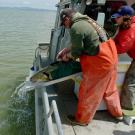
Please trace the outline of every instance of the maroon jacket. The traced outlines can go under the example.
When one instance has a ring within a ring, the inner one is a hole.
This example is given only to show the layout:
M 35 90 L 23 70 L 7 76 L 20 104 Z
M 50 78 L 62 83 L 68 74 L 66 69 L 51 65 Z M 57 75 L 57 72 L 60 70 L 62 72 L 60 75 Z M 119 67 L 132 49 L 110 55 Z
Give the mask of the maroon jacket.
M 121 30 L 119 32 L 116 36 L 114 40 L 116 44 L 118 54 L 125 53 L 127 53 L 131 58 L 135 59 L 135 16 L 133 17 L 132 18 L 132 23 L 130 28 L 129 29 Z

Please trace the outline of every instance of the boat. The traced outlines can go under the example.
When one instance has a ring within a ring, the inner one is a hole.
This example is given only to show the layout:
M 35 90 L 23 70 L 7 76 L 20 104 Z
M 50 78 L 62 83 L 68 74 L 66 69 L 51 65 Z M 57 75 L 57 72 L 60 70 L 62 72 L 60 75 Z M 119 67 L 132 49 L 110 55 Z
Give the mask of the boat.
M 56 5 L 57 9 L 55 24 L 54 28 L 52 28 L 50 42 L 48 43 L 39 43 L 35 51 L 35 57 L 33 61 L 33 66 L 30 70 L 30 73 L 26 80 L 27 84 L 29 84 L 27 91 L 34 90 L 35 94 L 35 111 L 36 135 L 96 135 L 100 134 L 107 135 L 119 135 L 121 134 L 126 135 L 131 134 L 135 134 L 135 130 L 131 122 L 127 121 L 126 120 L 127 124 L 123 122 L 118 122 L 110 116 L 108 114 L 104 102 L 101 103 L 92 122 L 88 126 L 84 127 L 76 126 L 70 124 L 66 119 L 66 114 L 74 114 L 76 108 L 77 102 L 77 91 L 81 77 L 81 73 L 62 78 L 48 82 L 36 83 L 30 83 L 30 77 L 47 66 L 51 63 L 56 62 L 56 57 L 59 51 L 68 46 L 70 42 L 69 30 L 62 27 L 60 27 L 60 13 L 62 9 L 70 7 L 83 14 L 86 14 L 97 21 L 98 23 L 106 29 L 110 36 L 112 36 L 116 33 L 116 29 L 111 25 L 110 18 L 111 14 L 117 10 L 120 6 L 128 4 L 129 5 L 135 5 L 134 0 L 60 0 L 58 4 Z M 129 66 L 131 61 L 129 57 L 125 55 L 119 57 L 118 72 L 117 85 L 120 91 L 124 79 L 125 73 Z

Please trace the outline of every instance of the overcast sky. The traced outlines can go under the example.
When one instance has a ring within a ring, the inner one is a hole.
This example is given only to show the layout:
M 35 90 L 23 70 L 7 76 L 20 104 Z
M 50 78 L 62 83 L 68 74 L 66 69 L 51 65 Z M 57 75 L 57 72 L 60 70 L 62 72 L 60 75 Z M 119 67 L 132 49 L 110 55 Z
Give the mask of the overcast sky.
M 30 7 L 35 8 L 50 9 L 55 9 L 55 5 L 58 4 L 56 3 L 60 1 L 58 0 L 0 0 L 0 6 L 9 7 Z

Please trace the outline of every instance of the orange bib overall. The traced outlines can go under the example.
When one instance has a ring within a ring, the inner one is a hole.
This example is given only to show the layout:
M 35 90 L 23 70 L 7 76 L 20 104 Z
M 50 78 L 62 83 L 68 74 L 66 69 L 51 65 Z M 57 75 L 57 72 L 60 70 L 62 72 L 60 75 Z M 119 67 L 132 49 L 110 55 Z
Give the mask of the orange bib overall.
M 77 121 L 81 122 L 82 123 L 89 123 L 93 118 L 96 111 L 102 100 L 103 99 L 105 100 L 107 107 L 108 111 L 115 117 L 119 117 L 122 116 L 122 112 L 119 99 L 119 95 L 118 91 L 116 87 L 117 64 L 118 62 L 117 53 L 114 41 L 110 38 L 109 40 L 100 44 L 100 51 L 98 55 L 94 56 L 83 55 L 80 57 L 80 61 L 83 75 L 79 90 L 79 95 L 77 111 L 75 115 Z

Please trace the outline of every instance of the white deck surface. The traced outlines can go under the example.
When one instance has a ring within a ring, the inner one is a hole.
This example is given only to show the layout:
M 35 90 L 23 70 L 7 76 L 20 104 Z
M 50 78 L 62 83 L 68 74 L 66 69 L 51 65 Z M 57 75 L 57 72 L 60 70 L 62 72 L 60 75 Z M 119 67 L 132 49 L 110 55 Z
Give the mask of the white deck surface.
M 121 122 L 112 117 L 107 111 L 97 111 L 94 118 L 91 123 L 88 124 L 90 125 L 83 127 L 85 126 L 80 126 L 74 125 L 76 126 L 71 125 L 66 119 L 66 115 L 70 114 L 74 114 L 76 110 L 77 104 L 77 100 L 72 92 L 72 89 L 70 92 L 66 90 L 70 88 L 65 87 L 67 88 L 62 90 L 60 89 L 62 88 L 57 89 L 57 92 L 48 90 L 48 94 L 49 98 L 50 101 L 54 99 L 56 100 L 61 119 L 64 132 L 64 135 L 135 135 L 135 122 L 130 126 L 125 123 L 122 120 Z M 54 126 L 55 128 L 55 121 L 53 121 Z M 57 134 L 57 131 L 54 132 Z

